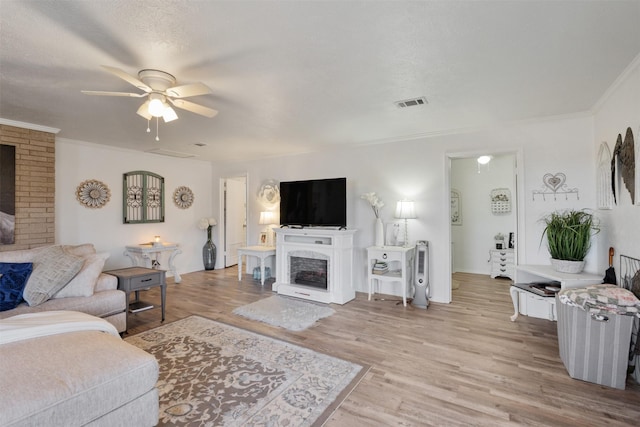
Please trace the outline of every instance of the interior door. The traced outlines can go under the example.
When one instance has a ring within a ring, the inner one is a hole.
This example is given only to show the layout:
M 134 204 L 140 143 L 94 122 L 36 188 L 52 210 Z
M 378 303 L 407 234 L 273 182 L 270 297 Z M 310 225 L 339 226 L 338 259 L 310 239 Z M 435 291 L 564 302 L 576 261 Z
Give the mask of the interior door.
M 225 190 L 225 267 L 227 267 L 238 264 L 237 249 L 246 245 L 246 177 L 226 178 Z

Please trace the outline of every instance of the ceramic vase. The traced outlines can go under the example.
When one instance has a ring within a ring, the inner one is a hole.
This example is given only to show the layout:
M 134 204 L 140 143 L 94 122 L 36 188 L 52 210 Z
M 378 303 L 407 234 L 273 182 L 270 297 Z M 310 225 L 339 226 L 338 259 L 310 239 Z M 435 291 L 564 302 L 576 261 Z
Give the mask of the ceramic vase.
M 577 274 L 582 272 L 585 265 L 585 261 L 577 261 L 559 260 L 551 258 L 551 262 L 552 266 L 556 271 L 564 273 Z
M 375 246 L 384 246 L 384 234 L 383 223 L 381 219 L 380 218 L 376 218 L 375 225 Z
M 203 252 L 202 250 L 204 269 L 207 270 L 212 270 L 215 268 L 216 254 L 216 247 L 211 238 L 212 226 L 207 227 L 207 241 L 203 247 Z

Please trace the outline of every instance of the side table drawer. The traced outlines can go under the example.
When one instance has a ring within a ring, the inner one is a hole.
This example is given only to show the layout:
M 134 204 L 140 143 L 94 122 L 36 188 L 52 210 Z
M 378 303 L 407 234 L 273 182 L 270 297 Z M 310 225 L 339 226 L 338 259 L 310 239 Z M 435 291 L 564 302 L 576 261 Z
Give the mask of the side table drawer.
M 155 286 L 159 286 L 161 283 L 161 275 L 157 273 L 153 273 L 148 275 L 142 276 L 134 277 L 130 279 L 129 288 L 130 291 L 145 289 L 149 287 Z

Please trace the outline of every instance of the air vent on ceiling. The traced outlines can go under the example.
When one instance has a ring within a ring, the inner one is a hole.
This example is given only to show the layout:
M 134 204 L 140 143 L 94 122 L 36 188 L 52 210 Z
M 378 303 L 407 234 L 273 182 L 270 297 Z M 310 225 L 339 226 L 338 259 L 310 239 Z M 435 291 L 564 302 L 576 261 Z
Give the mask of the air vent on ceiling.
M 153 149 L 146 152 L 156 154 L 167 156 L 179 158 L 187 158 L 196 157 L 196 155 L 188 153 L 177 152 L 169 150 L 163 149 Z
M 425 97 L 420 97 L 418 98 L 408 99 L 400 101 L 395 102 L 395 105 L 399 108 L 403 108 L 417 106 L 426 105 L 427 101 Z

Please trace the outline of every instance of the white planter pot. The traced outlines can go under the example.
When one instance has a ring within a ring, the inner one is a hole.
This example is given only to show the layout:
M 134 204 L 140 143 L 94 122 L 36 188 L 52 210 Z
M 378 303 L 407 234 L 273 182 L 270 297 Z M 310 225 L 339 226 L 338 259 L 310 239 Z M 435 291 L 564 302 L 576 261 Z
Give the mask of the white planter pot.
M 576 274 L 581 273 L 583 270 L 585 265 L 585 261 L 577 261 L 559 260 L 551 258 L 551 265 L 556 271 L 565 273 Z
M 383 223 L 381 219 L 377 217 L 375 224 L 375 246 L 384 246 L 384 234 Z

